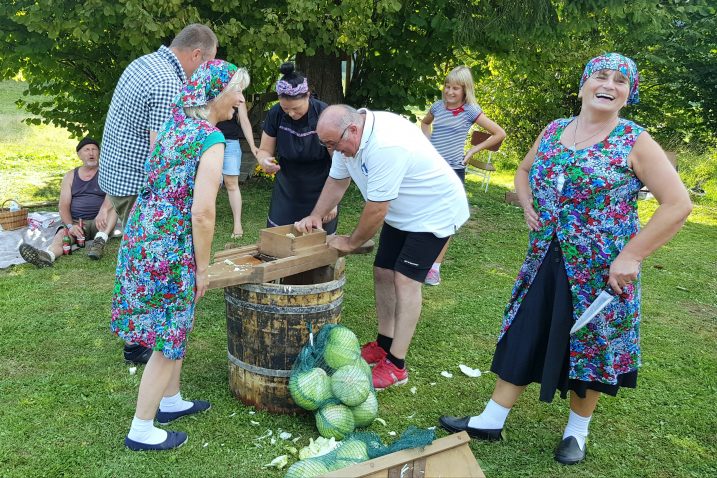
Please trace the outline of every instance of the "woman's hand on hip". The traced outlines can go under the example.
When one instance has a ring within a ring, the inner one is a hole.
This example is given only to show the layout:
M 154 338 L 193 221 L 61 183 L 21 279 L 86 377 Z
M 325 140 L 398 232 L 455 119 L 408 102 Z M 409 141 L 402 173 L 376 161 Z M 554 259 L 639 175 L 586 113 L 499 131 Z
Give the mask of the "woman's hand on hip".
M 197 270 L 196 275 L 195 296 L 194 303 L 197 304 L 201 298 L 205 295 L 208 288 L 208 282 L 209 284 L 208 275 L 208 270 L 206 269 L 202 271 Z
M 616 294 L 621 295 L 626 285 L 631 284 L 636 281 L 640 270 L 641 261 L 624 255 L 621 252 L 612 263 L 609 270 L 608 284 Z
M 540 227 L 539 217 L 532 204 L 528 204 L 523 206 L 523 210 L 525 219 L 527 225 L 531 231 L 538 231 Z

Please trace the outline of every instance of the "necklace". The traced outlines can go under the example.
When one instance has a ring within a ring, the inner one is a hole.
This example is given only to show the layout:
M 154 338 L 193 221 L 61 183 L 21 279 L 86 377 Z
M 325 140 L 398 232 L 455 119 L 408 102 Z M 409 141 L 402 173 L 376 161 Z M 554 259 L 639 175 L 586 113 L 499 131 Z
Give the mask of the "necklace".
M 575 122 L 576 124 L 573 135 L 573 143 L 571 149 L 573 153 L 576 151 L 576 145 L 581 144 L 593 138 L 602 133 L 606 126 L 612 122 L 615 118 L 611 118 L 601 125 L 600 129 L 595 133 L 587 137 L 577 141 L 577 133 L 579 126 L 579 116 L 577 116 Z

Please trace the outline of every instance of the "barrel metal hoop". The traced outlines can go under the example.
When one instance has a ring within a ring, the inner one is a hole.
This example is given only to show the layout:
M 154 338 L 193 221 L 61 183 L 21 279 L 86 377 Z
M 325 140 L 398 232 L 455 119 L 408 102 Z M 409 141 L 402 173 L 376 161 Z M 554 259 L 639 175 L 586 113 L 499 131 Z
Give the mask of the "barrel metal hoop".
M 234 356 L 229 352 L 227 352 L 228 360 L 232 363 L 240 368 L 252 373 L 264 376 L 286 378 L 291 376 L 291 370 L 283 370 L 269 369 L 249 364 L 240 360 Z
M 319 313 L 333 310 L 340 307 L 343 301 L 343 296 L 329 303 L 310 306 L 287 306 L 271 305 L 257 304 L 241 300 L 227 295 L 225 300 L 233 306 L 246 309 L 273 314 L 280 313 L 283 315 L 294 315 Z
M 243 284 L 233 287 L 237 287 L 247 291 L 259 293 L 285 295 L 291 296 L 300 295 L 304 295 L 329 292 L 344 286 L 346 279 L 344 275 L 333 281 L 318 284 L 300 285 L 275 284 L 271 283 L 251 284 Z

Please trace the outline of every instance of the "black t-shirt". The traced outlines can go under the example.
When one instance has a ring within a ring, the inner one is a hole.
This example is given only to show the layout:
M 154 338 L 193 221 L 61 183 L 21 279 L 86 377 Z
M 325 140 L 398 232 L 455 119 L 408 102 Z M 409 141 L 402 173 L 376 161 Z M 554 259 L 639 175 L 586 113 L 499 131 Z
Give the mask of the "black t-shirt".
M 242 130 L 238 122 L 238 110 L 234 109 L 234 114 L 231 120 L 227 120 L 219 122 L 216 125 L 219 130 L 224 134 L 225 139 L 230 140 L 235 140 L 244 139 L 244 135 Z
M 283 112 L 279 104 L 271 108 L 264 123 L 263 131 L 270 136 L 276 138 L 276 157 L 281 168 L 276 177 L 269 214 L 270 221 L 277 225 L 291 224 L 310 214 L 318 199 L 331 167 L 331 159 L 325 147 L 320 144 L 316 129 L 319 115 L 329 105 L 310 97 L 308 111 L 302 118 L 295 120 Z M 330 233 L 334 232 L 336 227 L 336 219 L 323 227 Z

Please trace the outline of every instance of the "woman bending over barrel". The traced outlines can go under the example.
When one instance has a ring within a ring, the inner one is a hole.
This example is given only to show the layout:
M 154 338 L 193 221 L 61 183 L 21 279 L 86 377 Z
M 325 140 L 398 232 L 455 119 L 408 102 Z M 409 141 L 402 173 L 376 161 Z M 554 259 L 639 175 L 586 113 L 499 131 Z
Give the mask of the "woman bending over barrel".
M 246 71 L 222 60 L 211 60 L 201 65 L 183 88 L 170 117 L 159 133 L 153 150 L 145 165 L 148 180 L 130 214 L 119 251 L 112 309 L 111 329 L 126 341 L 153 348 L 153 352 L 141 378 L 135 415 L 124 444 L 132 450 L 164 450 L 179 447 L 187 441 L 187 433 L 168 431 L 153 426 L 154 419 L 162 426 L 183 416 L 210 409 L 209 401 L 183 401 L 180 392 L 180 374 L 186 350 L 187 335 L 193 328 L 195 305 L 207 290 L 209 257 L 215 222 L 215 202 L 221 177 L 224 151 L 224 136 L 215 126 L 218 121 L 232 118 L 234 109 L 244 101 L 242 90 L 250 83 Z

